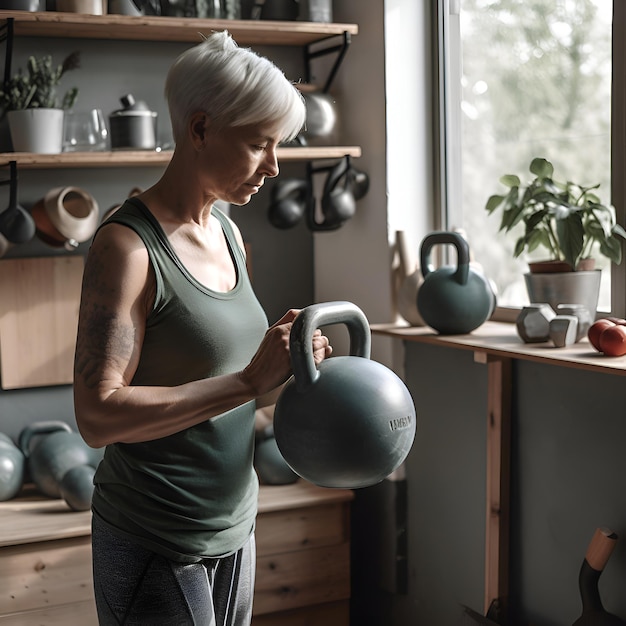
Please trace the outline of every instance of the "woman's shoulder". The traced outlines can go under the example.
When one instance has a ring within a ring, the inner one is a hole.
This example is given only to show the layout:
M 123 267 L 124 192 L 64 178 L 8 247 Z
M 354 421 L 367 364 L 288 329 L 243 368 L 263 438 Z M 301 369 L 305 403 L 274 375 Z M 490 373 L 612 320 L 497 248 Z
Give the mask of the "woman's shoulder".
M 243 237 L 239 228 L 233 219 L 223 211 L 217 207 L 213 206 L 213 213 L 215 216 L 221 223 L 226 230 L 230 229 L 235 240 L 241 249 L 245 252 L 244 242 Z

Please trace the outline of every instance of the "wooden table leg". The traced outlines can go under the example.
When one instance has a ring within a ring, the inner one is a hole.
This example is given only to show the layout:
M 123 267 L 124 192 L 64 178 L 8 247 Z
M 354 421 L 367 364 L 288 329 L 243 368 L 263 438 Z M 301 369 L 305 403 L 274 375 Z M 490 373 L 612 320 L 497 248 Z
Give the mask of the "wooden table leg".
M 485 613 L 507 611 L 509 588 L 510 493 L 511 417 L 511 380 L 512 362 L 510 358 L 495 357 L 484 353 L 475 353 L 475 361 L 486 363 L 488 370 L 487 432 L 486 451 L 487 456 L 486 471 L 486 520 L 484 609 Z

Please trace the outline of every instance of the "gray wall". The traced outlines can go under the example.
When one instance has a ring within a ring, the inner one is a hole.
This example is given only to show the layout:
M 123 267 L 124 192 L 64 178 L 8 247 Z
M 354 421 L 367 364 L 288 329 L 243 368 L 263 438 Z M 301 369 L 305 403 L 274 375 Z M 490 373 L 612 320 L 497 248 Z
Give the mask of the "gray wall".
M 512 458 L 511 599 L 517 623 L 538 626 L 561 626 L 572 623 L 580 616 L 581 606 L 578 590 L 578 573 L 588 544 L 596 527 L 607 526 L 626 538 L 626 457 L 623 450 L 626 433 L 623 407 L 626 402 L 626 388 L 623 377 L 516 360 L 513 369 L 513 443 Z M 406 342 L 406 380 L 416 402 L 418 421 L 417 439 L 407 464 L 409 545 L 409 594 L 396 596 L 393 603 L 394 625 L 419 624 L 457 624 L 463 604 L 482 611 L 484 566 L 486 394 L 486 366 L 473 362 L 472 352 Z M 619 542 L 599 582 L 604 608 L 626 619 L 626 541 Z

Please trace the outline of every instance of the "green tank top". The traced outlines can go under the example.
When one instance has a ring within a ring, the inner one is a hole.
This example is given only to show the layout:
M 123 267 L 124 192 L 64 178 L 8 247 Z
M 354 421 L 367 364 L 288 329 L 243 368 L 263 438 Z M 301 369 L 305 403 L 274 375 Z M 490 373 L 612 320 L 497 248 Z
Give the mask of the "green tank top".
M 204 557 L 220 557 L 231 553 L 243 546 L 253 529 L 257 510 L 258 482 L 253 466 L 255 402 L 250 402 L 169 437 L 143 443 L 108 445 L 94 480 L 93 511 L 115 531 L 130 536 L 149 549 L 181 562 L 194 562 Z M 268 326 L 266 315 L 254 294 L 245 268 L 245 259 L 227 217 L 214 207 L 213 214 L 221 223 L 237 273 L 236 287 L 227 293 L 215 292 L 203 286 L 189 274 L 172 248 L 157 220 L 139 200 L 131 198 L 108 220 L 131 227 L 145 243 L 156 279 L 156 296 L 154 306 L 148 317 L 140 361 L 131 385 L 171 386 L 241 370 L 248 364 L 256 351 Z

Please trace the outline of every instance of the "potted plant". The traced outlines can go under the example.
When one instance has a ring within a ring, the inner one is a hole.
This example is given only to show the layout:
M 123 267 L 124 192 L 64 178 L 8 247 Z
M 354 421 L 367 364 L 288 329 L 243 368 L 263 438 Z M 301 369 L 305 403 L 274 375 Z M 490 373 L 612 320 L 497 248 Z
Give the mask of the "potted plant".
M 29 57 L 25 73 L 21 68 L 0 88 L 0 106 L 3 115 L 7 115 L 14 151 L 43 153 L 57 153 L 62 151 L 63 121 L 64 110 L 70 109 L 76 101 L 78 90 L 75 86 L 67 90 L 62 99 L 57 96 L 57 88 L 66 72 L 80 67 L 80 56 L 78 52 L 73 52 L 67 56 L 60 65 L 53 65 L 51 56 L 47 55 L 37 58 L 33 56 Z
M 600 276 L 591 256 L 594 249 L 617 265 L 622 261 L 622 241 L 626 239 L 626 231 L 616 221 L 614 207 L 603 204 L 596 194 L 599 185 L 585 186 L 570 182 L 559 182 L 553 178 L 554 168 L 551 162 L 542 157 L 532 159 L 529 170 L 535 177 L 524 187 L 517 175 L 505 175 L 499 181 L 510 189 L 505 195 L 493 195 L 488 199 L 485 209 L 491 214 L 498 210 L 502 213 L 499 231 L 509 232 L 523 224 L 523 230 L 515 243 L 514 256 L 518 257 L 525 253 L 531 254 L 538 250 L 546 250 L 549 258 L 544 261 L 529 262 L 530 273 L 525 276 L 531 302 L 548 302 L 556 308 L 554 303 L 590 303 L 588 308 L 592 308 L 593 296 L 586 296 L 585 302 L 581 301 L 582 296 L 578 287 L 574 291 L 572 286 L 585 281 L 588 285 L 579 289 L 595 291 L 595 305 L 592 312 L 595 313 Z M 555 285 L 555 281 L 569 287 L 563 295 Z M 563 275 L 559 278 L 549 278 L 559 273 Z M 546 275 L 540 278 L 535 276 L 541 273 Z

